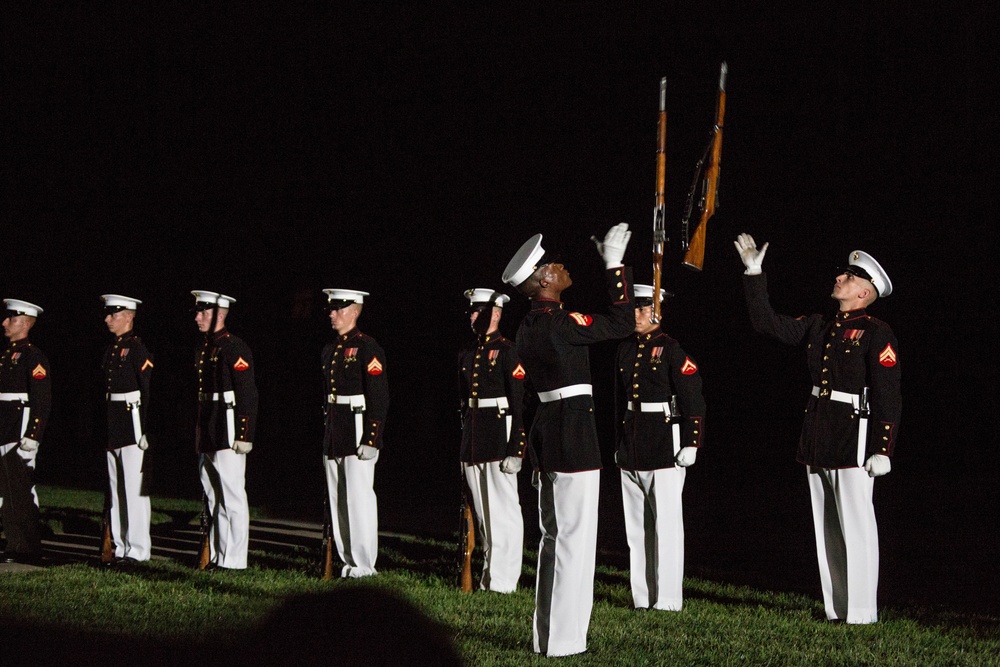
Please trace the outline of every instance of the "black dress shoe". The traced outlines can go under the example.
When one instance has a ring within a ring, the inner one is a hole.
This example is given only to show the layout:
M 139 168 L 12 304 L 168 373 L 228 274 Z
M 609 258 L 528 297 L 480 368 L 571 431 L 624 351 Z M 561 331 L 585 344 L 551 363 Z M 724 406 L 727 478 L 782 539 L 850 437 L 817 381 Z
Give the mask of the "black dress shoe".
M 44 564 L 41 554 L 8 553 L 6 553 L 4 559 L 6 563 L 15 563 L 29 565 L 40 566 Z

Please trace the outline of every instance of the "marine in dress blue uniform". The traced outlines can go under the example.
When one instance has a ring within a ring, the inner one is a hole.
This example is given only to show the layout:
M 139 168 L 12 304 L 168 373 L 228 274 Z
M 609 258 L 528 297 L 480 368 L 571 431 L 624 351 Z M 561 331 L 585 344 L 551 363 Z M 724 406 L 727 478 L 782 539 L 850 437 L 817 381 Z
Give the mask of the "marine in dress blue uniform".
M 0 516 L 6 538 L 5 559 L 9 562 L 37 563 L 42 555 L 40 536 L 38 498 L 34 486 L 35 459 L 51 410 L 51 382 L 49 362 L 44 353 L 29 341 L 28 334 L 44 309 L 30 302 L 10 298 L 4 300 L 6 311 L 2 324 L 9 342 L 0 360 L 0 444 L 0 506 Z
M 474 342 L 461 348 L 458 360 L 463 429 L 460 456 L 461 466 L 471 494 L 483 556 L 483 569 L 480 581 L 480 589 L 504 593 L 516 590 L 522 567 L 523 541 L 523 522 L 517 486 L 517 474 L 521 468 L 526 442 L 523 421 L 523 401 L 526 372 L 519 362 L 512 342 L 501 335 L 499 327 L 503 306 L 510 298 L 488 288 L 475 288 L 464 293 L 469 302 L 470 323 L 476 337 Z
M 533 483 L 539 492 L 539 518 L 542 535 L 539 548 L 533 628 L 533 650 L 551 657 L 585 652 L 593 597 L 601 455 L 595 426 L 588 344 L 627 337 L 634 329 L 634 303 L 631 270 L 621 264 L 630 235 L 626 223 L 612 227 L 598 247 L 606 266 L 605 279 L 611 304 L 608 315 L 566 311 L 561 301 L 561 293 L 573 283 L 563 264 L 544 262 L 540 233 L 527 241 L 509 262 L 502 279 L 531 299 L 531 308 L 518 329 L 515 348 L 537 393 L 540 404 L 527 440 L 534 464 Z
M 848 265 L 836 276 L 831 296 L 840 306 L 834 317 L 817 314 L 796 318 L 776 314 L 770 305 L 766 277 L 760 267 L 768 244 L 758 250 L 752 236 L 741 233 L 734 244 L 745 265 L 744 288 L 753 329 L 790 345 L 805 345 L 808 367 L 813 387 L 806 406 L 797 459 L 806 466 L 810 488 L 821 582 L 827 619 L 859 624 L 876 623 L 879 555 L 877 526 L 872 498 L 875 477 L 889 473 L 901 411 L 900 364 L 897 341 L 889 325 L 869 315 L 866 310 L 876 298 L 889 296 L 893 284 L 876 259 L 858 249 L 848 256 Z
M 331 325 L 338 335 L 322 349 L 321 357 L 325 402 L 324 458 L 333 533 L 339 556 L 343 564 L 341 577 L 358 578 L 377 574 L 378 528 L 377 497 L 373 487 L 375 469 L 382 445 L 389 400 L 385 352 L 374 339 L 358 330 L 357 324 L 367 292 L 343 289 L 325 289 Z
M 151 555 L 150 522 L 151 514 L 150 499 L 143 491 L 143 461 L 148 442 L 145 432 L 146 417 L 148 413 L 153 360 L 142 340 L 134 333 L 134 320 L 140 300 L 116 294 L 106 294 L 102 297 L 105 313 L 104 320 L 115 340 L 106 348 L 102 361 L 102 373 L 107 404 L 107 460 L 110 495 L 110 528 L 116 558 L 128 561 L 147 561 Z
M 254 377 L 255 367 L 252 354 L 247 344 L 227 330 L 225 322 L 234 298 L 215 292 L 198 290 L 191 292 L 195 297 L 195 321 L 206 340 L 194 356 L 198 385 L 198 407 L 196 441 L 202 485 L 207 498 L 211 523 L 209 535 L 210 551 L 210 567 L 229 569 L 246 569 L 249 539 L 249 506 L 245 487 L 246 455 L 252 450 L 258 407 L 258 395 Z
M 698 364 L 657 324 L 652 323 L 653 286 L 635 285 L 635 335 L 621 342 L 617 352 L 615 396 L 617 433 L 616 459 L 620 472 L 627 540 L 630 552 L 630 580 L 634 606 L 638 608 L 680 611 L 683 602 L 684 536 L 682 496 L 687 467 L 694 465 L 704 432 L 705 404 Z

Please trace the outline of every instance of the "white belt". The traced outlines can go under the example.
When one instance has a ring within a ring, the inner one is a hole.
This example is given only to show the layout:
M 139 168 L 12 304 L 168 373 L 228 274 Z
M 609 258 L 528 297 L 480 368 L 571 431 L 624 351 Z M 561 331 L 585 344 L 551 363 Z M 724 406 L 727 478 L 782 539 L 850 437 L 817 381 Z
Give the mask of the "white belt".
M 366 407 L 365 397 L 363 394 L 351 395 L 341 395 L 327 394 L 327 404 L 336 404 L 349 405 L 354 413 L 355 417 L 355 432 L 356 446 L 360 446 L 364 429 L 364 411 Z
M 107 401 L 124 402 L 131 404 L 140 404 L 141 392 L 138 390 L 125 393 L 111 393 L 107 394 Z
M 833 401 L 851 404 L 855 409 L 859 409 L 859 395 L 833 390 L 829 390 L 829 398 Z M 821 391 L 818 386 L 813 386 L 811 394 L 816 397 L 820 397 Z
M 550 391 L 538 392 L 538 398 L 540 402 L 545 403 L 580 395 L 592 395 L 592 384 L 577 384 L 563 387 Z
M 666 419 L 671 419 L 672 415 L 669 401 L 665 402 L 639 402 L 640 413 L 663 413 Z M 673 443 L 673 453 L 675 458 L 680 449 L 680 423 L 674 422 L 671 426 L 671 432 Z M 627 409 L 633 412 L 635 402 L 633 401 L 627 401 Z
M 0 392 L 0 401 L 17 401 L 27 403 L 29 399 L 28 393 L 18 393 Z
M 349 405 L 353 408 L 360 408 L 363 410 L 367 407 L 364 394 L 350 395 L 341 395 L 327 394 L 327 404 L 336 404 Z
M 224 402 L 230 407 L 235 406 L 235 392 L 231 390 L 220 393 L 211 393 L 199 392 L 199 401 L 209 402 L 222 400 Z
M 868 419 L 862 415 L 859 420 L 859 425 L 857 443 L 857 463 L 858 467 L 864 467 L 865 456 L 867 449 L 867 441 Z M 859 394 L 854 394 L 833 390 L 829 390 L 829 396 L 830 400 L 844 403 L 852 405 L 856 413 L 860 413 L 860 398 Z M 821 392 L 819 386 L 813 386 L 811 393 L 814 396 L 819 397 Z
M 665 402 L 643 402 L 639 403 L 640 410 L 639 411 L 644 413 L 655 412 L 655 413 L 662 412 L 669 418 L 671 416 L 670 401 Z M 631 411 L 635 409 L 634 406 L 636 402 L 630 400 L 627 404 L 627 409 Z
M 498 408 L 502 411 L 506 411 L 508 409 L 509 405 L 507 397 L 501 396 L 502 397 L 490 398 L 469 398 L 467 403 L 469 408 Z

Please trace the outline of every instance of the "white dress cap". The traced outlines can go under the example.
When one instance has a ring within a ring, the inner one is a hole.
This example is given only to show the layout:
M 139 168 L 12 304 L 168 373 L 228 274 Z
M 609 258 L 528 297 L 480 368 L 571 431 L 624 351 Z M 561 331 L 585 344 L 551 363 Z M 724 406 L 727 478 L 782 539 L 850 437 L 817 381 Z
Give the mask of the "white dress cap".
M 125 296 L 114 294 L 105 294 L 100 297 L 104 302 L 106 308 L 122 310 L 136 310 L 138 305 L 142 303 L 141 300 Z
M 503 282 L 514 286 L 519 285 L 528 279 L 537 268 L 537 263 L 543 256 L 545 252 L 541 245 L 542 234 L 536 234 L 525 242 L 509 262 L 502 275 Z
M 644 284 L 634 284 L 634 295 L 636 299 L 648 299 L 652 300 L 653 296 L 653 286 Z M 666 290 L 661 288 L 660 293 L 660 301 L 666 300 L 667 294 Z
M 15 313 L 19 315 L 26 315 L 34 317 L 38 317 L 40 313 L 44 312 L 43 308 L 32 303 L 17 299 L 9 298 L 3 300 L 7 311 Z
M 470 301 L 470 305 L 474 306 L 491 304 L 497 307 L 503 308 L 504 304 L 510 301 L 509 296 L 488 288 L 475 288 L 464 291 L 464 296 Z
M 865 252 L 859 250 L 855 250 L 850 254 L 849 261 L 850 266 L 857 267 L 863 270 L 868 276 L 863 276 L 872 282 L 878 292 L 878 297 L 884 297 L 889 296 L 892 292 L 892 283 L 884 269 L 881 266 L 873 257 Z
M 364 297 L 369 295 L 369 293 L 362 291 L 345 289 L 329 288 L 321 290 L 328 296 L 328 302 L 351 302 L 361 304 L 364 302 Z
M 229 308 L 232 304 L 236 302 L 235 298 L 215 292 L 200 290 L 195 290 L 190 293 L 195 296 L 196 302 L 196 306 L 217 306 L 220 308 Z

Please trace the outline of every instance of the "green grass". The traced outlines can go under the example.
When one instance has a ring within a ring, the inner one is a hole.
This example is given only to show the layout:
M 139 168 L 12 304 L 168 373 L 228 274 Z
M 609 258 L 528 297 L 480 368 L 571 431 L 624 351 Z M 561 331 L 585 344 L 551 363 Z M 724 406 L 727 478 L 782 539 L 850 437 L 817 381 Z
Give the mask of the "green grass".
M 364 645 L 363 664 L 406 664 L 400 657 L 378 663 L 377 656 L 396 652 L 420 664 L 433 664 L 434 625 L 424 628 L 403 615 L 406 600 L 432 620 L 470 665 L 521 665 L 547 662 L 531 652 L 533 556 L 527 556 L 522 589 L 508 596 L 488 593 L 462 594 L 454 588 L 454 544 L 421 538 L 382 538 L 379 576 L 365 581 L 323 581 L 318 578 L 318 545 L 305 543 L 277 552 L 251 551 L 251 568 L 241 572 L 198 572 L 185 560 L 158 559 L 133 571 L 103 570 L 91 561 L 60 565 L 31 573 L 0 573 L 0 664 L 89 664 L 94 656 L 137 658 L 141 664 L 178 664 L 219 651 L 238 651 L 248 664 L 273 662 L 266 652 L 287 644 L 317 658 L 326 655 L 312 646 L 329 647 L 328 664 L 355 664 L 344 647 L 354 639 Z M 680 613 L 633 611 L 625 571 L 599 567 L 587 653 L 559 661 L 571 665 L 1000 665 L 1000 619 L 925 608 L 880 610 L 881 622 L 870 627 L 823 623 L 819 602 L 799 595 L 770 592 L 697 579 L 685 580 L 685 609 Z M 79 526 L 97 518 L 102 498 L 98 493 L 44 488 L 44 516 L 57 537 L 65 520 Z M 200 509 L 197 502 L 154 498 L 158 525 L 189 525 Z M 320 602 L 300 619 L 286 605 L 303 596 Z M 308 664 L 301 654 L 289 663 Z

